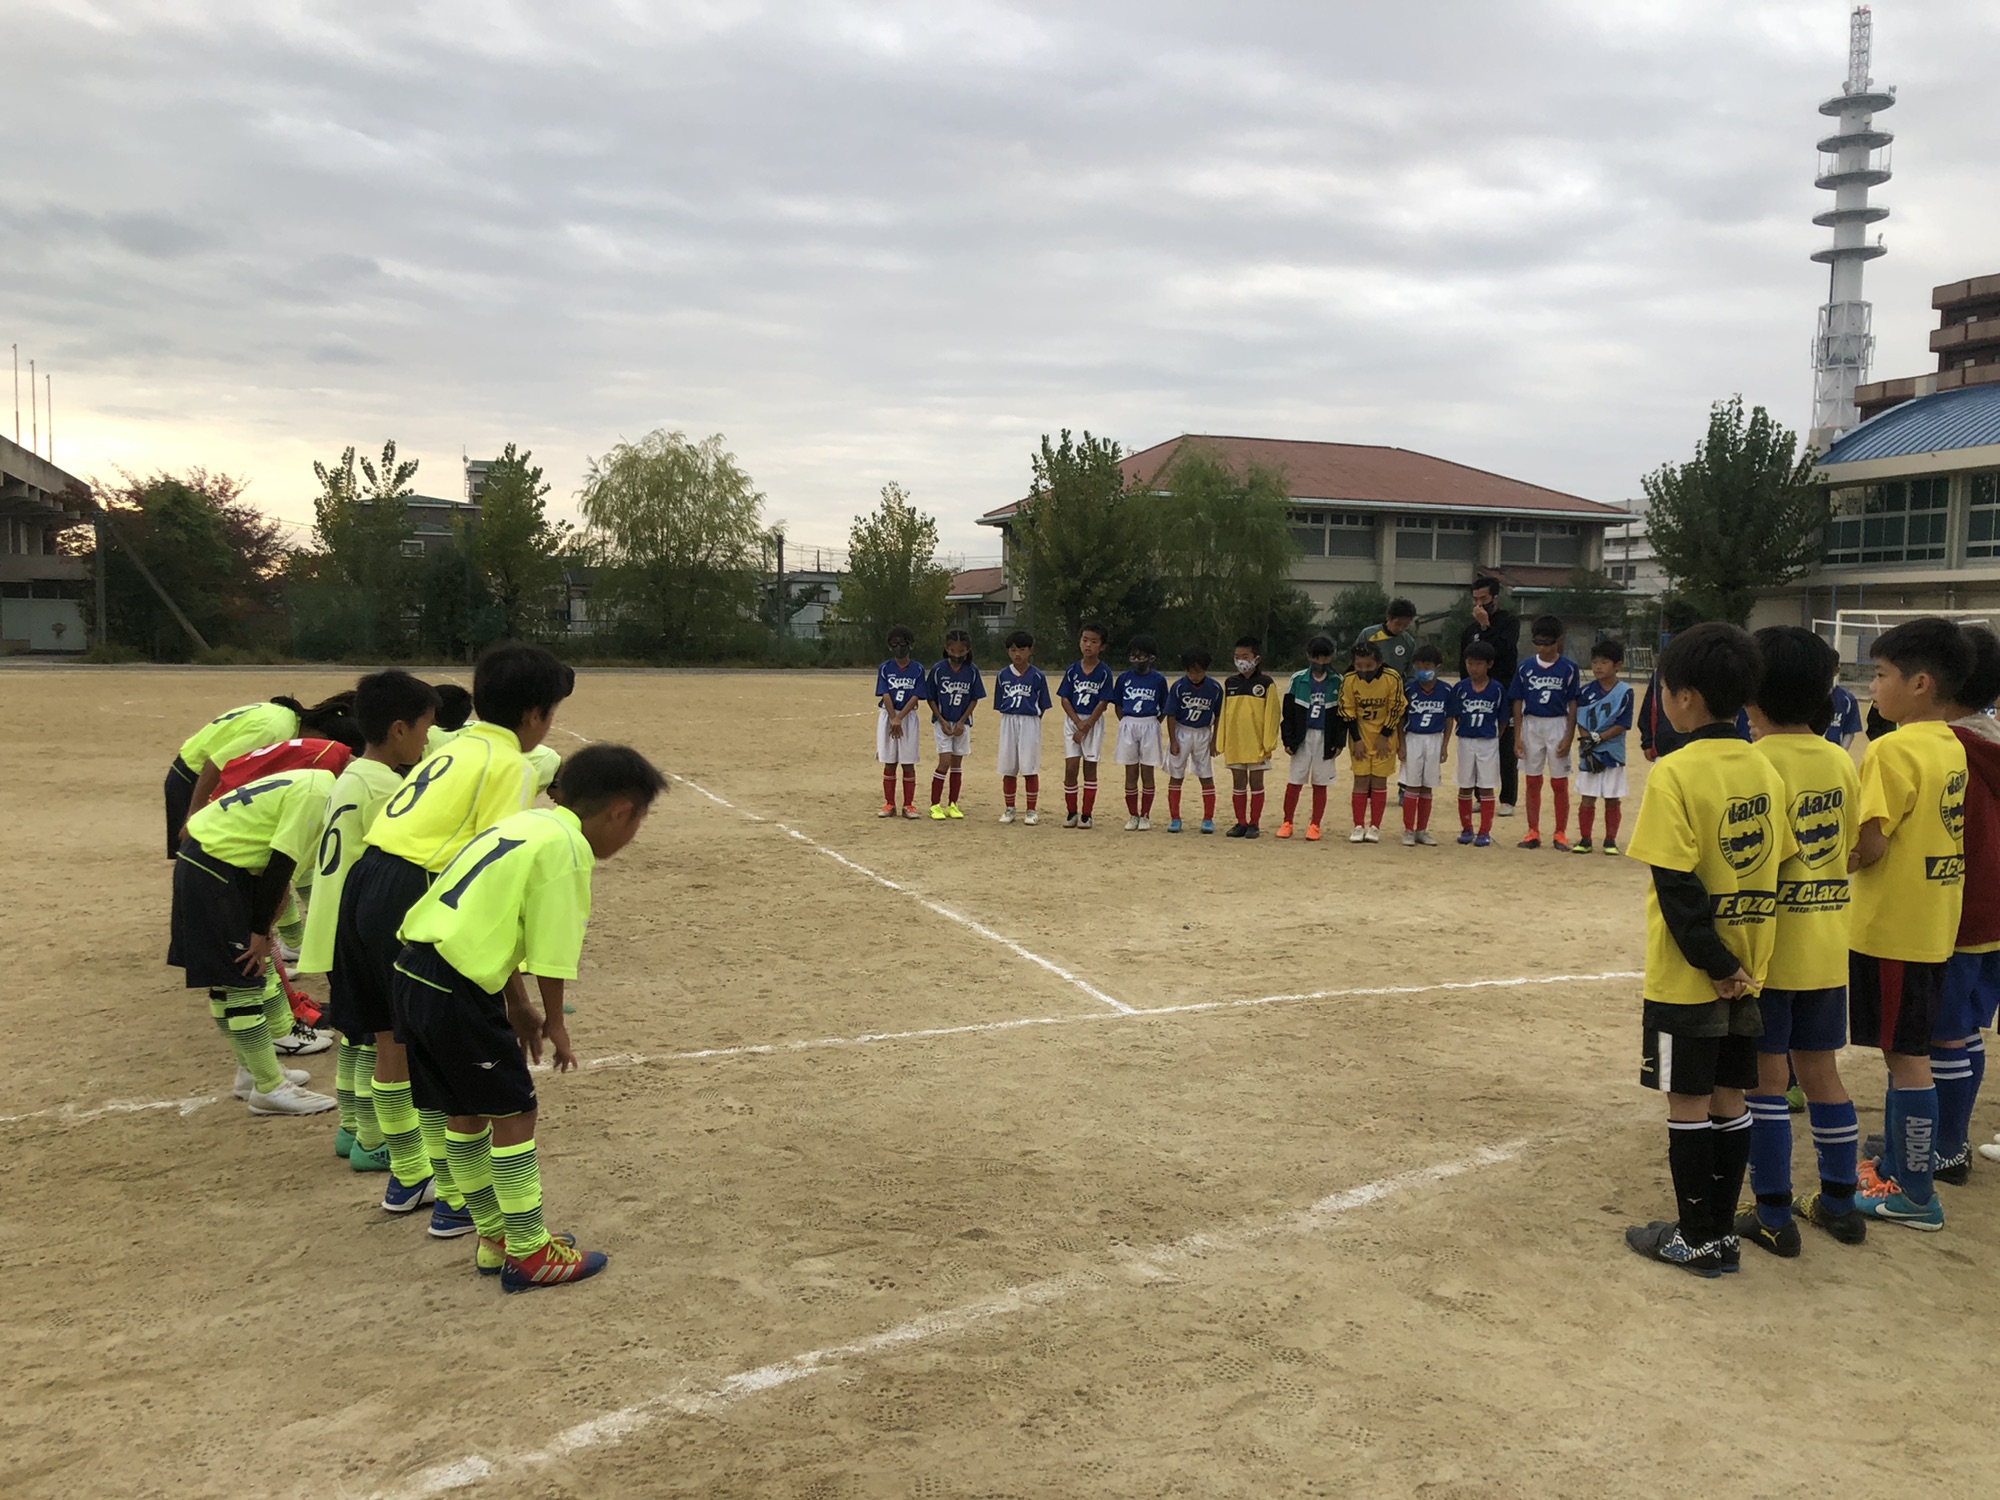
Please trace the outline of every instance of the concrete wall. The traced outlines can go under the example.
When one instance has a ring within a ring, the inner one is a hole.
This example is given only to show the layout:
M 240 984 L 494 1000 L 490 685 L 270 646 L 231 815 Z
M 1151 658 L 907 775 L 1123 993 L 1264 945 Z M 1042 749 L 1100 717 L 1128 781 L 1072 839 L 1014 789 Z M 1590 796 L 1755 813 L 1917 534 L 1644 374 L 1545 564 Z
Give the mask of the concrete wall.
M 0 598 L 0 651 L 12 652 L 31 651 L 81 652 L 87 649 L 83 611 L 80 601 L 59 599 L 24 599 Z

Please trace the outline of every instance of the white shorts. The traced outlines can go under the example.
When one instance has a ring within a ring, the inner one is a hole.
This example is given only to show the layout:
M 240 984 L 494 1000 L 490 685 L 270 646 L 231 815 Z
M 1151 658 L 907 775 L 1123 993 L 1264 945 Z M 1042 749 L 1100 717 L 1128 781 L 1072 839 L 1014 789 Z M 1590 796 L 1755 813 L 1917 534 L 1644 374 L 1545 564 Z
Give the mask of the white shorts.
M 1004 713 L 998 715 L 998 774 L 1004 777 L 1017 775 L 1038 776 L 1041 745 L 1041 720 L 1038 714 Z
M 1163 738 L 1160 718 L 1120 718 L 1114 753 L 1115 764 L 1160 766 L 1163 758 Z
M 1335 783 L 1338 762 L 1337 757 L 1327 757 L 1324 752 L 1324 732 L 1320 729 L 1307 729 L 1299 751 L 1291 753 L 1287 778 L 1289 785 L 1303 785 L 1309 780 L 1313 786 L 1325 786 Z
M 1080 741 L 1076 736 L 1076 727 L 1065 715 L 1063 727 L 1064 753 L 1066 759 L 1073 758 L 1094 762 L 1100 759 L 1105 720 L 1102 716 L 1092 725 L 1088 733 Z
M 1457 741 L 1457 758 L 1454 776 L 1455 786 L 1462 791 L 1474 790 L 1497 791 L 1500 784 L 1500 764 L 1499 743 L 1497 738 L 1470 739 L 1461 737 Z
M 1178 751 L 1170 749 L 1166 752 L 1165 767 L 1169 778 L 1177 781 L 1185 778 L 1190 772 L 1200 781 L 1213 780 L 1212 754 L 1213 740 L 1213 725 L 1194 728 L 1177 724 L 1175 731 L 1179 746 Z
M 949 754 L 962 756 L 969 753 L 971 746 L 971 739 L 969 725 L 955 734 L 948 734 L 944 729 L 941 722 L 934 720 L 932 724 L 934 742 L 938 753 L 942 755 Z
M 1627 795 L 1626 767 L 1622 764 L 1614 764 L 1599 772 L 1579 771 L 1576 777 L 1575 791 L 1579 797 L 1599 797 L 1622 799 Z
M 881 708 L 878 712 L 878 730 L 877 735 L 878 761 L 884 764 L 916 764 L 921 757 L 919 720 L 915 714 L 908 716 L 902 723 L 899 736 L 891 737 L 889 733 L 889 711 Z
M 1565 779 L 1571 774 L 1568 756 L 1557 756 L 1557 748 L 1570 730 L 1566 718 L 1554 717 L 1523 716 L 1521 742 L 1517 749 L 1521 774 L 1532 776 L 1547 775 L 1552 779 Z
M 1441 785 L 1442 757 L 1442 732 L 1434 734 L 1405 734 L 1404 753 L 1400 773 L 1400 781 L 1403 786 L 1413 788 L 1435 789 Z

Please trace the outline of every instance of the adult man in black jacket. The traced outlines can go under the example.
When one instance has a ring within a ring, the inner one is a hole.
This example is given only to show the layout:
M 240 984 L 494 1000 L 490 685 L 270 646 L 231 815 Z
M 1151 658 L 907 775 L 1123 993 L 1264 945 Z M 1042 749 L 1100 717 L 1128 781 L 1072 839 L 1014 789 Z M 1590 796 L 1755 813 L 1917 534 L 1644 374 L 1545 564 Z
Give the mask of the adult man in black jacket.
M 1495 656 L 1490 675 L 1509 690 L 1519 661 L 1520 618 L 1514 613 L 1499 606 L 1500 582 L 1490 577 L 1480 577 L 1472 586 L 1473 623 L 1461 633 L 1459 662 L 1461 675 L 1465 674 L 1464 651 L 1474 641 L 1483 641 L 1493 649 Z M 1512 816 L 1518 789 L 1517 762 L 1510 712 L 1504 715 L 1498 738 L 1500 768 L 1499 815 Z

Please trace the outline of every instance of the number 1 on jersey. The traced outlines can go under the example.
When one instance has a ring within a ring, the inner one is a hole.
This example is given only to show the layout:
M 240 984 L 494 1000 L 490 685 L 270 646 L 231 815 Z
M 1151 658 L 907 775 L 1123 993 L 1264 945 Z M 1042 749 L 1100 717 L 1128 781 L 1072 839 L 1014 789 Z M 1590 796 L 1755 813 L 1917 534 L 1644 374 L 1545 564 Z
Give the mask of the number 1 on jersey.
M 452 888 L 439 897 L 440 904 L 456 911 L 462 897 L 472 882 L 483 870 L 508 853 L 525 845 L 526 840 L 514 840 L 498 838 L 493 847 L 484 853 L 457 882 Z

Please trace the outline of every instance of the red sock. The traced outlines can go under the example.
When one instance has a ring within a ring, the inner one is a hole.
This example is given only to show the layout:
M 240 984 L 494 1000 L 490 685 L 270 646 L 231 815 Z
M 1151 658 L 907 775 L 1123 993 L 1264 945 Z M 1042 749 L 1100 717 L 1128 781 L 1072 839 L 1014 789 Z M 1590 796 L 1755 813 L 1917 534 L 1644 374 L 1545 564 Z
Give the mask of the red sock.
M 1433 798 L 1429 792 L 1423 792 L 1418 794 L 1417 800 L 1418 804 L 1417 825 L 1419 831 L 1428 831 L 1430 822 Z
M 1595 820 L 1595 803 L 1591 800 L 1585 799 L 1580 802 L 1578 810 L 1578 824 L 1580 838 L 1586 842 L 1592 838 Z
M 1417 798 L 1406 791 L 1401 802 L 1401 812 L 1404 832 L 1414 832 L 1416 827 L 1417 805 Z
M 1065 801 L 1067 813 L 1072 816 L 1076 815 L 1078 810 L 1078 791 L 1075 784 L 1066 782 L 1064 788 Z
M 1261 790 L 1256 790 L 1251 793 L 1250 800 L 1250 822 L 1252 826 L 1260 826 L 1265 803 L 1265 793 Z
M 1387 794 L 1385 787 L 1377 787 L 1370 792 L 1370 825 L 1379 828 L 1385 811 Z
M 1481 796 L 1479 800 L 1479 834 L 1491 835 L 1496 809 L 1496 800 L 1491 796 Z
M 1328 796 L 1328 788 L 1324 785 L 1315 784 L 1312 789 L 1312 803 L 1311 824 L 1316 827 L 1322 823 Z
M 1604 805 L 1605 837 L 1608 843 L 1615 842 L 1620 828 L 1622 809 L 1621 800 L 1607 798 Z
M 1285 822 L 1290 822 L 1294 818 L 1300 794 L 1301 784 L 1288 783 L 1285 790 L 1283 800 L 1283 817 Z
M 1239 789 L 1232 792 L 1233 809 L 1236 822 L 1240 827 L 1248 824 L 1247 801 L 1248 795 L 1246 791 Z
M 1539 826 L 1542 804 L 1543 777 L 1534 775 L 1526 777 L 1526 800 L 1528 831 L 1528 837 L 1539 837 Z
M 1125 792 L 1125 798 L 1129 816 L 1137 817 L 1139 810 L 1139 793 L 1137 787 L 1128 787 Z
M 1216 802 L 1216 793 L 1212 784 L 1203 784 L 1202 791 L 1203 819 L 1208 822 L 1213 820 Z
M 1169 783 L 1167 794 L 1169 814 L 1171 819 L 1178 820 L 1181 816 L 1181 807 L 1182 787 L 1180 781 L 1173 781 Z
M 1351 795 L 1351 806 L 1353 819 L 1356 826 L 1365 826 L 1367 817 L 1368 803 L 1368 792 L 1356 789 Z
M 1039 775 L 1028 775 L 1024 777 L 1026 808 L 1031 811 L 1036 810 L 1038 801 L 1039 785 Z
M 1017 777 L 1010 775 L 1003 777 L 1003 799 L 1005 807 L 1012 809 L 1016 802 Z
M 1469 832 L 1473 829 L 1473 810 L 1474 800 L 1472 796 L 1466 793 L 1461 793 L 1458 798 L 1458 807 L 1462 830 Z
M 1155 788 L 1142 788 L 1140 804 L 1140 816 L 1149 818 L 1155 799 Z
M 935 807 L 939 805 L 943 798 L 946 778 L 943 772 L 934 772 L 931 781 L 930 804 Z
M 955 806 L 959 800 L 962 782 L 962 770 L 955 766 L 949 773 L 949 802 Z
M 915 805 L 917 778 L 917 770 L 915 764 L 905 764 L 902 768 L 903 805 L 906 811 L 914 810 Z
M 896 766 L 892 763 L 883 767 L 882 775 L 884 804 L 893 807 L 895 800 L 895 788 Z
M 1097 782 L 1089 780 L 1082 783 L 1081 812 L 1083 816 L 1088 817 L 1093 815 L 1097 791 Z
M 1550 781 L 1553 795 L 1556 837 L 1564 839 L 1567 835 L 1570 805 L 1568 777 L 1552 777 Z

